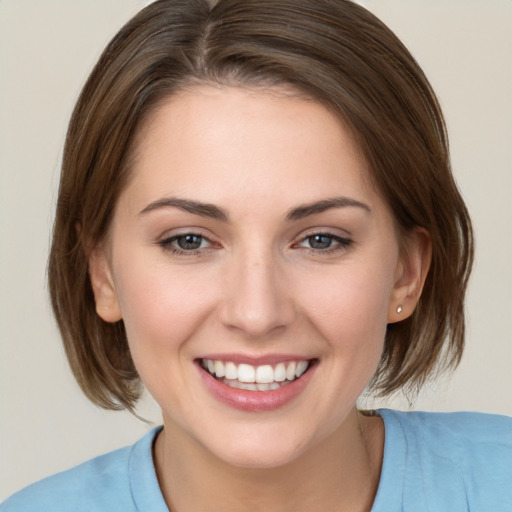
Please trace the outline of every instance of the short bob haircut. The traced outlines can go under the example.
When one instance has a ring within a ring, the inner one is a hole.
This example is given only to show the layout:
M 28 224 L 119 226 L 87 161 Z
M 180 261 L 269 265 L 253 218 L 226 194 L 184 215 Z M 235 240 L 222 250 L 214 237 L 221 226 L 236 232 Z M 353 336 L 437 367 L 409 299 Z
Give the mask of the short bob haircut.
M 420 300 L 411 318 L 388 326 L 381 362 L 369 388 L 382 397 L 398 390 L 417 391 L 430 377 L 459 363 L 464 345 L 464 297 L 473 259 L 472 229 L 470 219 L 451 173 L 446 129 L 438 101 L 423 72 L 403 44 L 383 23 L 362 7 L 347 0 L 158 0 L 142 10 L 121 29 L 104 51 L 81 92 L 70 121 L 63 156 L 62 169 L 48 273 L 52 304 L 70 364 L 79 385 L 91 401 L 105 409 L 127 409 L 133 412 L 141 391 L 141 383 L 129 352 L 123 321 L 107 324 L 97 315 L 88 270 L 89 253 L 107 234 L 117 200 L 129 180 L 134 137 L 149 114 L 177 91 L 196 85 L 294 89 L 330 109 L 350 129 L 368 161 L 373 183 L 393 213 L 400 240 L 404 241 L 416 226 L 429 231 L 432 244 L 432 262 Z

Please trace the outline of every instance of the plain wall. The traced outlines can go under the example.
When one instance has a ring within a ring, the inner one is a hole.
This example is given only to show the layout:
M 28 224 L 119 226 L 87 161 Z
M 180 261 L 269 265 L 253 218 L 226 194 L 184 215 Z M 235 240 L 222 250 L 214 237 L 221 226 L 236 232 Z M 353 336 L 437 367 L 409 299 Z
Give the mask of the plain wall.
M 148 1 L 135 0 L 0 0 L 0 501 L 14 491 L 39 478 L 71 466 L 106 451 L 131 443 L 151 428 L 126 413 L 101 411 L 85 400 L 70 374 L 49 307 L 44 277 L 65 130 L 73 104 L 86 77 L 104 46 L 126 20 Z M 453 377 L 429 386 L 416 402 L 415 409 L 438 410 L 477 410 L 512 415 L 512 269 L 512 141 L 512 2 L 505 0 L 364 0 L 360 2 L 381 17 L 404 41 L 428 74 L 445 111 L 451 142 L 454 172 L 473 217 L 477 244 L 476 264 L 468 300 L 468 346 L 462 364 Z M 148 397 L 142 402 L 140 414 L 159 423 L 159 411 Z M 401 408 L 410 406 L 403 396 L 387 402 L 364 401 L 366 405 L 386 405 Z

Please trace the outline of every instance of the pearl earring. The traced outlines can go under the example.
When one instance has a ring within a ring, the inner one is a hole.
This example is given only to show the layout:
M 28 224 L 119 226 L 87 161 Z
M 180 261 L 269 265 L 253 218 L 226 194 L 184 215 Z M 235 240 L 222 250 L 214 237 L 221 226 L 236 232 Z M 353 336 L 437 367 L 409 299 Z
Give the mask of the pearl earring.
M 399 315 L 402 311 L 403 310 L 402 305 L 399 305 L 396 310 L 396 311 Z

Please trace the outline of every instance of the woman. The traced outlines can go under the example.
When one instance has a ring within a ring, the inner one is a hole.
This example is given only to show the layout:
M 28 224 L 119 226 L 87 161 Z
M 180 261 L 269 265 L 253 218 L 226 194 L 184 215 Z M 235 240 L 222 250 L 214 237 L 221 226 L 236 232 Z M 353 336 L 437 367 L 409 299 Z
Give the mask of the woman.
M 142 10 L 109 44 L 82 91 L 70 123 L 66 144 L 49 270 L 52 303 L 73 371 L 85 394 L 100 407 L 134 410 L 142 382 L 162 408 L 164 425 L 131 447 L 107 455 L 29 487 L 3 504 L 1 510 L 414 510 L 499 510 L 512 501 L 510 489 L 512 446 L 510 419 L 472 414 L 439 415 L 357 410 L 356 401 L 367 386 L 384 396 L 400 389 L 418 389 L 434 372 L 457 364 L 462 354 L 464 334 L 463 301 L 473 256 L 470 219 L 450 173 L 444 122 L 436 98 L 421 70 L 395 36 L 367 11 L 347 1 L 221 1 L 159 1 Z

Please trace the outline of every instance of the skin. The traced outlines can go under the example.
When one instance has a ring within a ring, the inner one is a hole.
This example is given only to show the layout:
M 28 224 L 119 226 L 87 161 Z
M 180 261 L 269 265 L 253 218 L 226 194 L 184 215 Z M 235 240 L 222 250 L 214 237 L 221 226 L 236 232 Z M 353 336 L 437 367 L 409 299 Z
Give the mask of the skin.
M 386 325 L 409 316 L 417 303 L 429 264 L 429 235 L 418 229 L 408 243 L 407 257 L 401 255 L 392 213 L 369 182 L 368 166 L 347 128 L 323 106 L 285 90 L 269 91 L 207 86 L 188 89 L 159 106 L 139 132 L 132 177 L 119 199 L 107 239 L 91 254 L 90 271 L 99 315 L 107 322 L 124 321 L 134 362 L 146 387 L 162 408 L 164 428 L 155 445 L 155 463 L 163 494 L 172 511 L 219 510 L 295 510 L 370 510 L 378 484 L 383 452 L 384 428 L 380 418 L 359 415 L 355 403 L 375 372 L 383 347 Z M 217 401 L 203 385 L 195 360 L 213 352 L 258 357 L 284 353 L 318 362 L 304 390 L 289 403 L 272 411 L 244 412 Z M 214 205 L 227 215 L 227 221 L 161 204 L 171 197 Z M 335 197 L 349 198 L 364 205 L 335 207 L 294 219 L 286 218 L 293 209 Z M 200 234 L 200 249 L 176 254 L 177 235 Z M 330 248 L 312 246 L 312 234 L 326 235 Z

